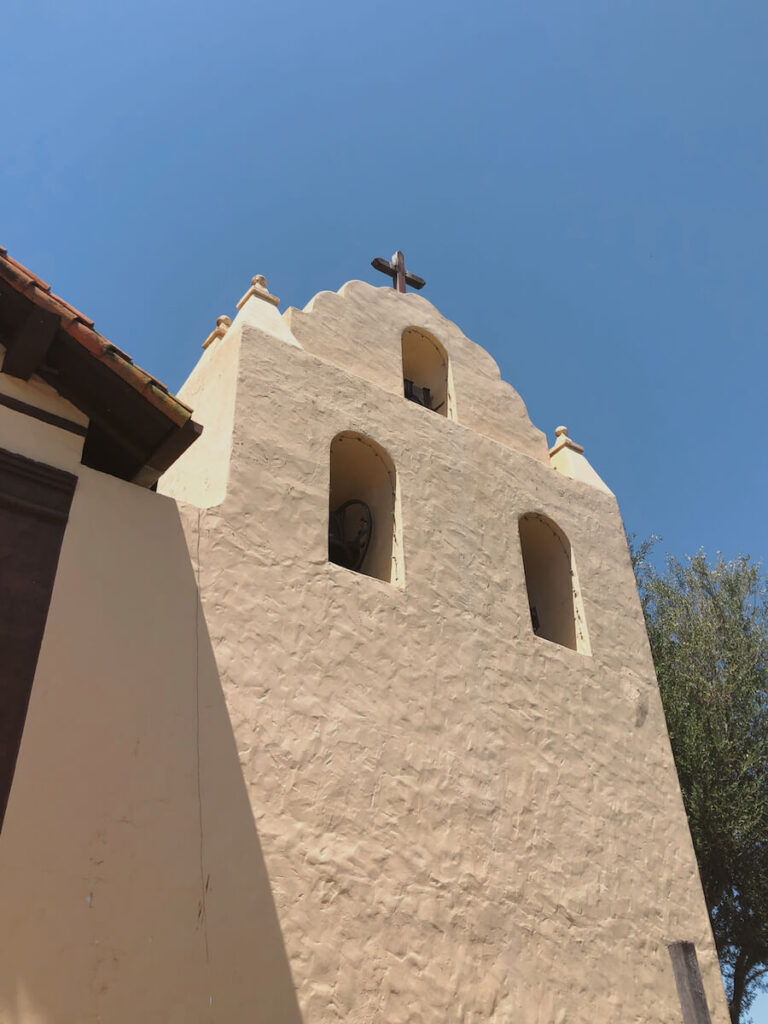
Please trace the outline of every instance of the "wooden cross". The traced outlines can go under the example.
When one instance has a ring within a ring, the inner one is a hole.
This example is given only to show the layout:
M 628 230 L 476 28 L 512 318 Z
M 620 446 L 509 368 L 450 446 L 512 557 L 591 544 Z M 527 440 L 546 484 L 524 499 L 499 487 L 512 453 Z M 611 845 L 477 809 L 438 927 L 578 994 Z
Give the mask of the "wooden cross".
M 407 271 L 403 252 L 398 250 L 392 257 L 391 262 L 379 257 L 373 259 L 371 265 L 377 270 L 390 276 L 393 280 L 393 287 L 402 293 L 406 293 L 406 284 L 418 290 L 426 284 L 425 280 L 418 276 Z

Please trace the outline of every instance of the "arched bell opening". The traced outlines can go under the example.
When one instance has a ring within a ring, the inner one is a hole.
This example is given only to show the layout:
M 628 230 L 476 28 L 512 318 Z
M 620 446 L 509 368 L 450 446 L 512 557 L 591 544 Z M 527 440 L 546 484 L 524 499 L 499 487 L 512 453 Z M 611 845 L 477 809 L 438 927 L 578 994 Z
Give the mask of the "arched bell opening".
M 402 358 L 405 398 L 450 419 L 456 420 L 450 363 L 446 351 L 433 335 L 421 328 L 409 327 L 402 333 Z
M 532 627 L 535 635 L 585 654 L 590 653 L 581 597 L 570 543 L 562 530 L 547 516 L 530 512 L 519 518 L 519 530 Z
M 330 467 L 328 553 L 329 561 L 343 567 L 384 581 L 402 585 L 402 560 L 400 553 L 396 473 L 394 464 L 385 450 L 369 437 L 353 432 L 342 432 L 333 438 L 330 448 Z

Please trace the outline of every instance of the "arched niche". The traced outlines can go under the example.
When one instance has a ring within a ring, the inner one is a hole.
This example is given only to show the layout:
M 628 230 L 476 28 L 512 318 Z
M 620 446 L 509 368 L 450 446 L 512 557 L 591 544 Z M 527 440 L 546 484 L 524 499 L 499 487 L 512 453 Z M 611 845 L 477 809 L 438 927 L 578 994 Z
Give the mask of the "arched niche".
M 570 543 L 564 533 L 553 520 L 543 514 L 531 512 L 522 515 L 519 520 L 519 530 L 532 627 L 535 635 L 585 654 L 590 653 L 581 597 Z
M 405 397 L 452 420 L 456 419 L 450 362 L 446 351 L 437 339 L 429 332 L 417 327 L 409 327 L 404 330 L 402 336 L 402 359 Z
M 387 451 L 371 438 L 356 432 L 346 431 L 335 435 L 330 446 L 329 519 L 329 561 L 348 569 L 401 586 L 403 582 L 403 566 L 396 468 Z

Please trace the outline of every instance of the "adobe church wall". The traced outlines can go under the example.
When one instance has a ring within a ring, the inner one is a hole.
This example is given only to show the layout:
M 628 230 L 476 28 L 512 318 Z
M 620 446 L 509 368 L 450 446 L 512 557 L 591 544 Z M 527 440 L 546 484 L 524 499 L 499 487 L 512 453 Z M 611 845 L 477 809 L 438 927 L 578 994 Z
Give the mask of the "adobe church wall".
M 396 297 L 404 312 L 363 317 L 353 284 L 348 313 L 338 310 L 312 338 L 294 313 L 289 321 L 305 352 L 248 325 L 242 328 L 230 473 L 226 499 L 217 509 L 182 509 L 188 544 L 199 564 L 202 601 L 304 1021 L 489 1022 L 592 1024 L 596 1021 L 679 1022 L 681 1014 L 665 943 L 682 937 L 696 942 L 714 1022 L 727 1024 L 728 1015 L 617 505 L 611 494 L 552 471 L 535 444 L 498 443 L 489 429 L 467 429 L 472 375 L 455 374 L 459 424 L 405 401 L 393 353 L 416 296 Z M 360 431 L 382 446 L 394 462 L 401 505 L 405 584 L 403 589 L 328 563 L 329 442 L 340 431 Z M 517 518 L 527 511 L 547 515 L 565 532 L 575 555 L 592 654 L 588 657 L 532 634 Z M 450 347 L 439 323 L 422 315 L 416 321 Z M 336 343 L 332 332 L 360 316 L 360 328 Z
M 377 288 L 360 281 L 351 281 L 337 292 L 322 292 L 315 296 L 304 310 L 289 308 L 283 316 L 294 336 L 307 351 L 398 396 L 403 394 L 401 335 L 410 326 L 431 331 L 449 353 L 456 395 L 458 420 L 465 426 L 544 462 L 548 461 L 547 443 L 543 433 L 531 424 L 524 402 L 514 389 L 501 379 L 498 366 L 488 352 L 467 338 L 455 324 L 445 318 L 424 298 L 413 293 L 402 295 L 389 288 Z
M 214 1021 L 300 1024 L 294 989 L 205 622 L 199 607 L 195 577 L 174 501 L 78 465 L 79 476 L 65 536 L 0 845 L 0 1021 L 4 1024 L 137 1024 L 208 1024 Z

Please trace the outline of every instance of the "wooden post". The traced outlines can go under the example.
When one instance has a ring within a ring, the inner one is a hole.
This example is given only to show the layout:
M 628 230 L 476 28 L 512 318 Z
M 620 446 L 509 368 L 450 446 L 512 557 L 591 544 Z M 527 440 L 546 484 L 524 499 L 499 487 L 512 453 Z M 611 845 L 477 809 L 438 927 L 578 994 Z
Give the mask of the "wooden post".
M 396 290 L 401 293 L 406 293 L 406 274 L 404 256 L 402 252 L 398 250 L 394 255 L 392 261 L 396 271 Z
M 667 944 L 671 960 L 683 1017 L 683 1024 L 711 1024 L 711 1018 L 708 1009 L 694 943 L 685 941 L 679 941 Z

